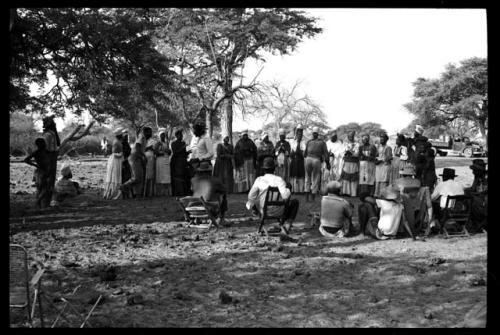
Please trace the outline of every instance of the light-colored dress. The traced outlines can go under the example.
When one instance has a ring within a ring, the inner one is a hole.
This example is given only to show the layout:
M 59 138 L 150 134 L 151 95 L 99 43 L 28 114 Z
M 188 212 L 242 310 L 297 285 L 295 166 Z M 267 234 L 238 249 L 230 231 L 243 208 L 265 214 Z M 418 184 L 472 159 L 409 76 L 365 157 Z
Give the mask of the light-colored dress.
M 171 193 L 170 187 L 171 185 L 170 155 L 167 152 L 168 146 L 166 142 L 158 141 L 155 146 L 155 150 L 159 155 L 156 156 L 156 172 L 155 176 L 156 190 L 156 195 L 170 195 Z
M 123 159 L 122 144 L 120 140 L 114 139 L 112 146 L 112 154 L 108 157 L 107 168 L 103 197 L 106 199 L 111 199 L 113 200 L 120 199 L 122 195 L 120 188 L 120 186 L 122 183 L 122 167 Z
M 379 196 L 382 189 L 388 186 L 389 184 L 391 170 L 392 150 L 388 145 L 379 145 L 377 149 L 378 153 L 378 159 L 383 161 L 383 163 L 377 164 L 375 170 L 375 188 L 374 195 Z
M 343 161 L 341 177 L 342 185 L 342 194 L 353 196 L 357 196 L 357 188 L 359 181 L 359 144 L 356 142 L 351 142 L 348 140 L 343 143 Z M 347 152 L 351 152 L 351 156 L 346 156 Z
M 156 143 L 156 139 L 151 138 L 147 140 L 145 147 L 145 156 L 147 160 L 146 163 L 145 175 L 144 192 L 144 196 L 147 197 L 153 196 L 155 193 L 155 188 L 156 166 L 156 158 L 153 150 L 148 148 L 154 148 Z
M 390 184 L 393 184 L 397 179 L 401 177 L 400 172 L 402 170 L 409 164 L 408 150 L 406 146 L 397 146 L 393 148 L 393 158 L 391 163 Z

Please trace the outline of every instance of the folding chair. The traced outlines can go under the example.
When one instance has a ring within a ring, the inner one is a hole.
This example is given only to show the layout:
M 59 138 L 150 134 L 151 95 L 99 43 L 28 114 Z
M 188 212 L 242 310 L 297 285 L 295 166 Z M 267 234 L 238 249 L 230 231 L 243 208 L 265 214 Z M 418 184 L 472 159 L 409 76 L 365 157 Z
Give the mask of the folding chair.
M 27 252 L 21 245 L 10 244 L 10 307 L 27 308 L 28 312 L 28 324 L 33 328 L 33 321 L 35 313 L 35 308 L 37 301 L 39 308 L 40 326 L 45 328 L 44 312 L 42 308 L 42 298 L 48 306 L 57 311 L 57 315 L 50 328 L 54 328 L 60 319 L 64 319 L 69 327 L 72 323 L 69 319 L 69 314 L 65 312 L 68 307 L 72 310 L 78 322 L 80 328 L 91 324 L 88 320 L 99 303 L 103 295 L 99 296 L 90 311 L 84 316 L 76 309 L 74 305 L 70 302 L 76 292 L 81 286 L 76 287 L 70 295 L 60 297 L 60 300 L 64 302 L 64 306 L 60 310 L 53 302 L 53 297 L 48 297 L 42 290 L 42 277 L 44 270 L 39 268 L 29 283 L 28 281 L 29 273 L 27 261 Z M 33 303 L 31 303 L 31 298 L 30 289 L 33 289 Z
M 281 229 L 285 221 L 285 209 L 289 200 L 290 199 L 284 200 L 282 199 L 277 187 L 268 187 L 266 194 L 265 200 L 261 215 L 260 225 L 257 233 L 260 234 L 263 229 L 267 237 L 269 235 L 268 231 L 263 227 L 266 220 L 277 220 Z M 268 210 L 271 206 L 275 208 L 278 207 L 283 207 L 281 214 L 275 215 L 269 214 Z
M 189 227 L 205 228 L 210 229 L 213 224 L 218 229 L 218 225 L 216 220 L 218 216 L 213 214 L 209 203 L 206 202 L 203 197 L 196 197 L 189 196 L 181 198 L 177 198 L 177 201 L 181 208 L 185 216 L 185 220 Z M 221 204 L 220 196 L 216 204 L 220 210 Z
M 442 223 L 442 230 L 444 234 L 444 238 L 457 237 L 469 237 L 470 235 L 466 228 L 469 223 L 471 214 L 472 204 L 472 197 L 465 195 L 459 195 L 455 196 L 448 196 L 447 199 L 445 208 L 443 210 Z
M 10 244 L 9 249 L 9 286 L 10 308 L 26 309 L 27 315 L 27 320 L 30 327 L 33 327 L 33 319 L 35 311 L 36 301 L 38 298 L 40 320 L 42 328 L 44 326 L 43 313 L 41 301 L 39 298 L 41 276 L 45 270 L 39 269 L 30 281 L 30 275 L 28 267 L 28 259 L 26 249 L 20 245 L 14 244 Z M 34 290 L 34 299 L 33 304 L 31 301 L 31 290 Z

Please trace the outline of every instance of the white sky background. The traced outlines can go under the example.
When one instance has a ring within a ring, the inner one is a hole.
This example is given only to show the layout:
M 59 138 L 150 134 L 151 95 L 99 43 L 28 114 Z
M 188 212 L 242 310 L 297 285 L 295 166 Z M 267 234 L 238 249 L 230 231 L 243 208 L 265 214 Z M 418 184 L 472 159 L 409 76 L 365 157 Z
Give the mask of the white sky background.
M 314 38 L 303 41 L 295 52 L 287 56 L 267 55 L 263 70 L 258 77 L 259 81 L 278 79 L 288 88 L 298 79 L 302 79 L 302 90 L 321 105 L 332 128 L 351 122 L 378 122 L 392 135 L 409 124 L 413 117 L 402 106 L 411 100 L 413 89 L 412 83 L 419 77 L 437 78 L 448 63 L 458 64 L 461 60 L 475 56 L 487 58 L 487 38 L 486 9 L 353 9 L 318 8 L 314 9 L 300 9 L 313 16 L 320 18 L 319 25 L 324 31 Z M 233 130 L 248 129 L 259 130 L 264 124 L 263 120 L 246 118 L 244 122 L 238 112 L 234 117 Z M 252 60 L 245 65 L 244 75 L 248 78 L 245 83 L 253 79 L 261 65 Z

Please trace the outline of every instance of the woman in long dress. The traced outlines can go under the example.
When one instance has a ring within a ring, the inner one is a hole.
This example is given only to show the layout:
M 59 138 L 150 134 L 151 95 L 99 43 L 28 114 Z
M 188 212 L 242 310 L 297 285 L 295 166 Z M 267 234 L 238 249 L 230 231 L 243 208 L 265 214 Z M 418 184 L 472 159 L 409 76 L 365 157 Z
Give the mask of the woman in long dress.
M 239 193 L 242 192 L 248 192 L 253 185 L 256 178 L 257 156 L 257 148 L 255 144 L 248 136 L 248 131 L 246 130 L 242 132 L 242 138 L 238 140 L 234 148 L 235 156 L 235 192 Z
M 144 164 L 143 160 L 145 159 L 142 151 L 142 147 L 140 142 L 136 142 L 133 146 L 130 156 L 129 155 L 128 160 L 130 167 L 131 175 L 129 179 L 122 185 L 121 191 L 131 193 L 133 198 L 142 196 L 143 192 L 144 169 L 143 168 Z
M 171 195 L 171 178 L 170 159 L 171 151 L 168 147 L 166 140 L 166 128 L 160 128 L 159 131 L 160 140 L 155 143 L 154 150 L 156 157 L 156 176 L 155 180 L 156 184 L 156 195 L 158 196 Z
M 156 159 L 155 155 L 154 148 L 156 141 L 152 136 L 152 131 L 151 127 L 144 127 L 142 135 L 140 141 L 144 150 L 144 154 L 146 158 L 146 162 L 144 184 L 144 188 L 143 197 L 150 197 L 154 196 L 155 192 L 156 163 Z
M 374 145 L 370 143 L 370 136 L 366 133 L 362 135 L 362 144 L 359 148 L 359 183 L 360 187 L 359 192 L 368 192 L 370 196 L 373 196 L 375 188 L 375 161 L 378 153 L 377 149 Z
M 392 150 L 387 144 L 388 137 L 387 134 L 383 134 L 380 138 L 380 143 L 377 149 L 378 155 L 375 162 L 376 166 L 375 175 L 375 188 L 374 195 L 377 197 L 381 195 L 381 190 L 389 185 L 391 169 L 392 154 Z
M 107 166 L 107 170 L 104 188 L 104 192 L 103 197 L 106 199 L 111 199 L 113 200 L 120 199 L 122 195 L 120 188 L 122 184 L 122 175 L 123 153 L 123 149 L 121 141 L 123 129 L 121 128 L 114 130 L 115 138 L 112 144 L 112 152 L 108 159 Z
M 353 131 L 349 132 L 346 140 L 343 145 L 343 163 L 341 176 L 342 186 L 342 194 L 354 197 L 357 196 L 357 189 L 359 181 L 359 144 L 354 140 L 355 132 Z
M 305 176 L 305 172 L 304 153 L 306 149 L 306 142 L 303 138 L 303 130 L 302 125 L 299 124 L 296 128 L 295 133 L 295 138 L 291 140 L 290 147 L 291 145 L 290 160 L 290 182 L 292 186 L 292 193 L 304 193 Z
M 227 136 L 223 138 L 223 143 L 218 143 L 216 151 L 216 159 L 213 172 L 213 176 L 219 178 L 225 186 L 228 193 L 232 193 L 234 188 L 233 167 L 234 153 L 233 146 L 229 142 L 229 137 Z
M 45 141 L 46 145 L 46 150 L 49 157 L 50 167 L 49 165 L 47 184 L 47 195 L 44 201 L 44 206 L 48 206 L 53 194 L 56 180 L 57 172 L 57 165 L 58 151 L 61 143 L 53 117 L 45 117 L 43 120 L 43 137 Z
M 171 143 L 171 148 L 172 154 L 170 164 L 171 169 L 172 193 L 173 196 L 184 196 L 188 195 L 190 187 L 188 164 L 187 163 L 188 152 L 186 149 L 186 144 L 183 138 L 182 128 L 177 128 L 174 133 L 176 140 Z
M 290 143 L 286 139 L 286 132 L 282 127 L 279 131 L 279 141 L 276 143 L 275 147 L 276 165 L 276 169 L 275 174 L 281 177 L 285 182 L 289 182 L 289 159 L 291 148 Z
M 122 166 L 122 183 L 124 183 L 128 181 L 131 177 L 131 168 L 128 159 L 131 153 L 131 149 L 130 145 L 128 141 L 128 134 L 127 130 L 124 130 L 123 133 L 122 137 L 123 157 L 124 158 Z M 130 198 L 132 195 L 130 191 L 128 190 L 126 191 L 122 189 L 122 195 L 124 199 Z

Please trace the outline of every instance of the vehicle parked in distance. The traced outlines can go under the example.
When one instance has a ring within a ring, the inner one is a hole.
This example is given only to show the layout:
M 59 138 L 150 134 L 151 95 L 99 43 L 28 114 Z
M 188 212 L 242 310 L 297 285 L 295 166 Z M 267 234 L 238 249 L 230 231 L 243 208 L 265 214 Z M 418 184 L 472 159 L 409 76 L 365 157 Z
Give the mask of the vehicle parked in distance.
M 429 139 L 429 141 L 436 150 L 438 155 L 442 156 L 446 156 L 448 154 L 453 154 L 470 158 L 474 156 L 486 156 L 487 152 L 483 148 L 478 142 L 472 141 L 467 137 L 450 137 L 449 141 L 442 141 L 438 139 Z

